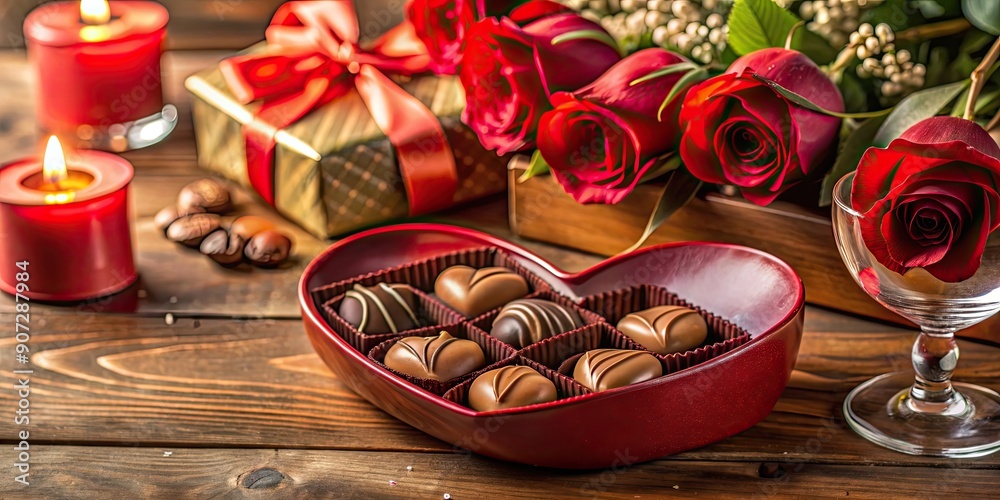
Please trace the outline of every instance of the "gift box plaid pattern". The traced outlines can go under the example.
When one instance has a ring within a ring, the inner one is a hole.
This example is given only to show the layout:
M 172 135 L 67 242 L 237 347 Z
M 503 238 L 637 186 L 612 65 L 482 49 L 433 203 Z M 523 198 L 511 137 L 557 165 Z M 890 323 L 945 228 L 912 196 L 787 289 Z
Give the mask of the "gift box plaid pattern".
M 351 91 L 282 130 L 285 140 L 279 140 L 274 159 L 275 204 L 279 212 L 319 237 L 329 237 L 408 216 L 408 201 L 396 160 L 394 147 L 379 128 L 359 95 Z M 465 98 L 457 77 L 419 76 L 409 79 L 396 79 L 400 86 L 427 106 L 439 119 L 454 153 L 459 182 L 453 202 L 457 204 L 502 191 L 506 188 L 506 159 L 483 149 L 475 135 L 459 119 Z M 215 68 L 188 78 L 186 85 L 195 97 L 192 107 L 199 165 L 249 188 L 245 140 L 241 126 L 253 117 L 254 105 L 241 105 L 230 92 L 219 70 Z M 320 160 L 312 158 L 310 152 L 320 153 Z

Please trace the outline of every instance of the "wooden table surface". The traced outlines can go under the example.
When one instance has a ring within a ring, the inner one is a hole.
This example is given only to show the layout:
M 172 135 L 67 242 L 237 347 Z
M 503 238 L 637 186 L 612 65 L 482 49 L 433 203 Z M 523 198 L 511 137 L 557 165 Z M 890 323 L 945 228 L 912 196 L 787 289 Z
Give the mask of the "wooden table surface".
M 795 375 L 771 415 L 744 433 L 704 448 L 614 471 L 559 471 L 511 464 L 463 453 L 392 418 L 347 389 L 311 349 L 299 317 L 294 287 L 305 264 L 328 244 L 284 222 L 297 241 L 292 265 L 279 270 L 232 271 L 221 268 L 197 253 L 168 242 L 152 227 L 152 215 L 173 199 L 181 186 L 207 173 L 198 171 L 183 78 L 223 57 L 223 52 L 181 51 L 166 55 L 167 96 L 181 108 L 181 123 L 168 142 L 126 155 L 137 167 L 133 190 L 140 282 L 132 291 L 138 295 L 138 313 L 114 313 L 115 303 L 99 302 L 72 307 L 32 306 L 29 487 L 14 482 L 18 426 L 12 422 L 19 398 L 11 386 L 15 381 L 12 331 L 0 335 L 0 371 L 7 387 L 0 392 L 0 442 L 3 460 L 0 498 L 225 497 L 270 498 L 314 496 L 451 498 L 585 496 L 636 498 L 664 496 L 718 497 L 825 496 L 861 498 L 998 496 L 1000 455 L 971 460 L 944 460 L 903 455 L 874 446 L 853 433 L 842 420 L 841 403 L 847 391 L 869 377 L 908 366 L 912 332 L 810 306 Z M 32 113 L 31 85 L 22 51 L 0 52 L 0 162 L 34 153 L 38 144 Z M 1000 348 L 963 341 L 957 378 L 1000 389 Z M 429 219 L 474 227 L 510 239 L 504 198 L 498 198 Z M 531 242 L 518 241 L 565 269 L 580 270 L 599 261 L 596 257 Z M 237 191 L 238 211 L 278 217 L 247 193 Z M 0 297 L 0 321 L 13 324 L 13 300 Z

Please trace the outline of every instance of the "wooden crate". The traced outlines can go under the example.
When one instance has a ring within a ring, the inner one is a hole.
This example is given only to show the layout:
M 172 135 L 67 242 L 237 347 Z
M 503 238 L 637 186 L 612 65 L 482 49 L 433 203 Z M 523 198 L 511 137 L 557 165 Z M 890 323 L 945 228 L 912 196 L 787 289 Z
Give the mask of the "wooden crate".
M 814 304 L 900 324 L 911 324 L 884 308 L 864 293 L 848 273 L 835 247 L 830 218 L 825 211 L 811 210 L 786 202 L 776 202 L 766 207 L 757 206 L 740 198 L 707 191 L 697 197 L 677 212 L 647 240 L 646 245 L 680 241 L 712 241 L 743 245 L 764 250 L 789 263 L 798 273 L 805 284 L 807 302 Z M 663 185 L 641 184 L 622 202 L 616 205 L 582 205 L 575 202 L 551 176 L 538 176 L 523 182 L 516 181 L 523 172 L 524 164 L 514 161 L 509 170 L 509 217 L 513 232 L 523 237 L 578 249 L 601 255 L 614 255 L 629 247 L 640 237 Z M 996 316 L 967 331 L 962 335 L 1000 342 L 1000 319 Z

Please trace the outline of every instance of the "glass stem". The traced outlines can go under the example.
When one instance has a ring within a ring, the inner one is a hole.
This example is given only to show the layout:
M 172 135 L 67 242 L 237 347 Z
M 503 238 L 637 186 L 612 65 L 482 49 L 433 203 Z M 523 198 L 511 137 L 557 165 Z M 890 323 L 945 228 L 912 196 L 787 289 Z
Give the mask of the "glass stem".
M 923 328 L 914 344 L 911 358 L 915 373 L 915 383 L 911 388 L 905 402 L 906 406 L 914 412 L 959 416 L 971 412 L 971 406 L 967 400 L 953 388 L 951 379 L 959 358 L 959 351 L 953 329 L 943 329 Z

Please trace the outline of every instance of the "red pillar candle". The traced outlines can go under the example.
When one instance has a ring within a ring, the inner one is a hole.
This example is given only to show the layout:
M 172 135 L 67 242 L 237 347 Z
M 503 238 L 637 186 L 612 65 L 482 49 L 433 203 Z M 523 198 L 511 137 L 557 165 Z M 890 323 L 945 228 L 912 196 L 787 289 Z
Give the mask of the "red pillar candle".
M 43 4 L 28 14 L 24 24 L 24 32 L 28 42 L 28 53 L 36 73 L 37 94 L 36 99 L 37 120 L 44 130 L 54 134 L 87 136 L 115 124 L 131 121 L 158 113 L 163 107 L 161 84 L 160 61 L 168 17 L 166 9 L 157 3 L 145 1 L 84 0 L 80 2 L 56 2 Z
M 128 187 L 134 172 L 131 164 L 120 156 L 96 151 L 79 151 L 66 163 L 57 139 L 52 137 L 43 160 L 27 159 L 0 166 L 0 289 L 11 294 L 20 293 L 31 299 L 47 301 L 78 301 L 107 295 L 123 290 L 137 279 L 134 267 L 128 211 Z M 30 279 L 26 282 L 16 278 L 22 270 L 15 264 L 27 261 Z M 26 283 L 20 291 L 16 286 L 20 283 Z

